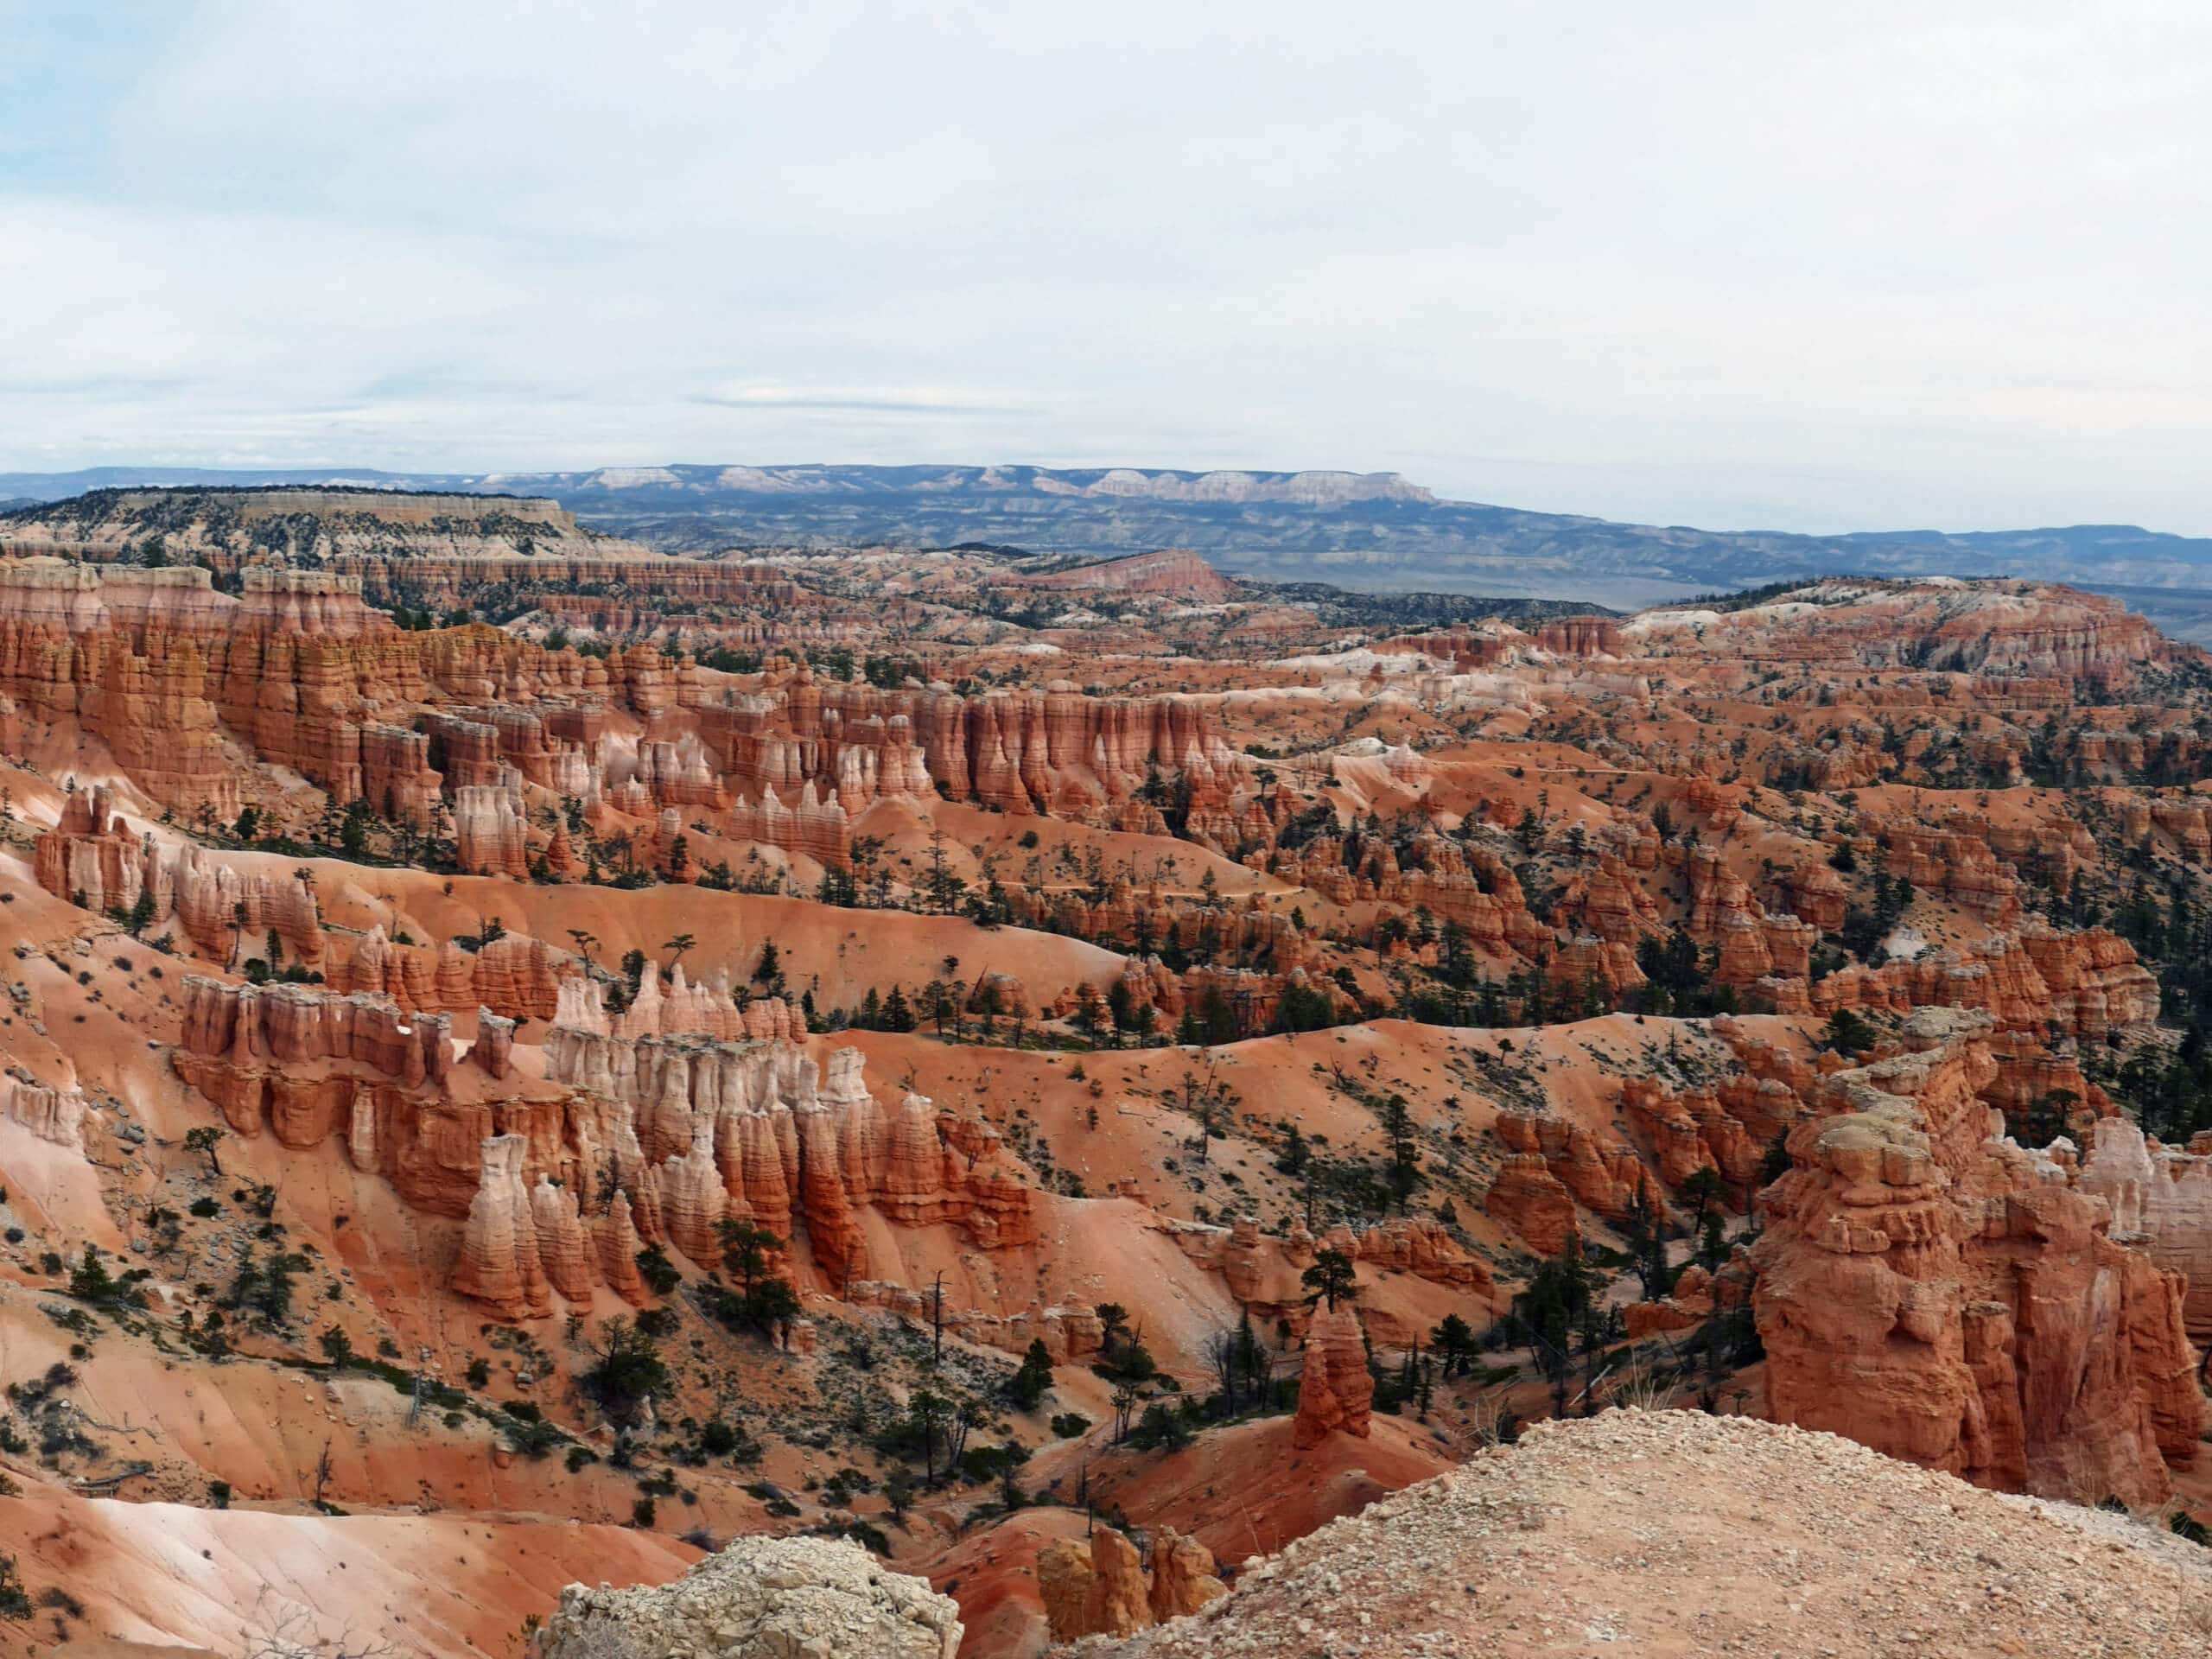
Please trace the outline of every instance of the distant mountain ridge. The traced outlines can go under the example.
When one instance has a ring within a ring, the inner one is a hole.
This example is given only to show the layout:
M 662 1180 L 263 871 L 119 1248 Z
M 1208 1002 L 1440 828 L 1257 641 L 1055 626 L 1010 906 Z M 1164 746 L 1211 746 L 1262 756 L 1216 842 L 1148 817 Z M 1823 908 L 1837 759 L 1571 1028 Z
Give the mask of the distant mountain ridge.
M 1274 581 L 1319 581 L 1370 589 L 1430 588 L 1503 592 L 1684 591 L 1825 575 L 2009 575 L 2093 585 L 2183 590 L 2212 589 L 2212 542 L 2120 524 L 1960 533 L 1914 530 L 1822 536 L 1638 524 L 1446 499 L 1394 473 L 928 465 L 885 466 L 811 464 L 615 467 L 577 471 L 401 474 L 363 468 L 237 470 L 113 466 L 67 474 L 0 474 L 0 496 L 50 501 L 97 489 L 136 486 L 331 486 L 551 497 L 585 525 L 668 551 L 988 543 L 1099 559 L 1166 548 L 1191 548 L 1217 567 Z

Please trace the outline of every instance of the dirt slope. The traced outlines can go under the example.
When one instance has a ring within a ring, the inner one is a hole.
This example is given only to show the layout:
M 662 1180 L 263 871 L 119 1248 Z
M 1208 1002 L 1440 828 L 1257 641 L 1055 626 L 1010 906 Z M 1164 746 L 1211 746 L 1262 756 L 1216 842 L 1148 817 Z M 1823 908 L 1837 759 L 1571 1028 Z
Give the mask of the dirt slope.
M 2061 1503 L 1990 1493 L 1830 1437 L 1749 1420 L 1684 1412 L 1610 1412 L 1594 1420 L 1545 1424 L 1459 1471 L 1403 1491 L 1247 1568 L 1235 1592 L 1198 1617 L 1083 1650 L 1098 1659 L 1197 1659 L 1205 1656 L 1541 1656 L 1888 1655 L 2129 1656 L 2202 1655 L 2212 1633 L 2212 1554 L 2140 1522 Z
M 49 1485 L 25 1484 L 22 1496 L 0 1498 L 0 1536 L 34 1598 L 59 1586 L 85 1608 L 68 1625 L 70 1654 L 79 1634 L 182 1650 L 240 1653 L 281 1637 L 305 1645 L 351 1632 L 350 1647 L 378 1646 L 392 1655 L 463 1659 L 515 1653 L 526 1617 L 548 1612 L 568 1582 L 658 1582 L 677 1575 L 698 1554 L 653 1532 L 510 1515 L 391 1515 L 342 1518 L 85 1499 Z M 0 1656 L 53 1650 L 54 1615 L 43 1612 L 31 1623 L 0 1622 Z

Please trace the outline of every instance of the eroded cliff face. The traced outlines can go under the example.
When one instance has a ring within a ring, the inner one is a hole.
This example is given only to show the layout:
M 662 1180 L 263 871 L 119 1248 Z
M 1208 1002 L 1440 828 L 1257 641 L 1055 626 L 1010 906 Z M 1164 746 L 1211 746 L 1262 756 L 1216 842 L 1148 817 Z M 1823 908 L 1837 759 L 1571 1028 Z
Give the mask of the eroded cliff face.
M 299 772 L 342 805 L 359 801 L 393 821 L 426 828 L 449 805 L 461 868 L 526 880 L 537 868 L 567 873 L 529 809 L 556 798 L 669 825 L 648 856 L 664 865 L 685 818 L 699 815 L 731 839 L 759 841 L 842 869 L 849 861 L 852 819 L 881 800 L 931 804 L 941 795 L 1008 812 L 1093 817 L 1126 810 L 1150 779 L 1175 777 L 1198 813 L 1221 810 L 1249 765 L 1221 738 L 1198 699 L 1090 697 L 1071 686 L 964 697 L 941 685 L 892 690 L 816 680 L 806 668 L 768 673 L 755 691 L 642 643 L 599 658 L 544 647 L 486 626 L 404 632 L 364 604 L 360 574 L 250 566 L 242 599 L 219 593 L 197 566 L 149 570 L 30 558 L 0 562 L 0 690 L 18 720 L 76 722 L 104 739 L 130 780 L 168 807 L 233 817 L 251 779 L 225 746 L 233 741 L 256 760 Z M 688 566 L 701 581 L 715 581 L 728 567 Z M 610 727 L 609 710 L 646 728 Z
M 834 1283 L 871 1276 L 861 1212 L 871 1209 L 899 1226 L 955 1225 L 979 1249 L 1009 1248 L 1035 1243 L 1032 1178 L 982 1118 L 944 1110 L 912 1091 L 887 1109 L 868 1090 L 858 1050 L 841 1050 L 830 1055 L 826 1077 L 788 1035 L 736 1043 L 702 1034 L 620 1036 L 560 1025 L 549 1035 L 547 1077 L 626 1108 L 641 1168 L 640 1189 L 680 1248 L 704 1268 L 720 1264 L 714 1223 L 740 1215 L 784 1236 L 803 1225 L 816 1261 Z
M 513 1072 L 512 1022 L 480 1009 L 476 1040 L 456 1058 L 448 1014 L 403 1011 L 388 995 L 285 984 L 255 987 L 188 976 L 175 1071 L 217 1106 L 233 1131 L 306 1150 L 338 1137 L 356 1166 L 384 1176 L 412 1208 L 467 1221 L 454 1288 L 518 1318 L 548 1312 L 547 1290 L 587 1300 L 595 1282 L 642 1299 L 632 1258 L 645 1243 L 666 1243 L 705 1271 L 721 1268 L 721 1223 L 749 1221 L 786 1240 L 804 1235 L 817 1269 L 841 1289 L 869 1279 L 868 1218 L 906 1228 L 950 1226 L 984 1251 L 1035 1244 L 1034 1178 L 980 1116 L 943 1109 L 912 1091 L 887 1108 L 869 1091 L 858 1050 L 831 1053 L 826 1077 L 804 1047 L 804 1020 L 789 1002 L 764 999 L 738 1008 L 724 988 L 688 987 L 680 975 L 666 996 L 651 983 L 623 1014 L 609 1016 L 586 981 L 561 981 L 559 1022 L 548 1033 L 543 1083 Z M 1051 1333 L 1062 1353 L 1096 1347 L 1096 1315 L 1072 1306 L 1007 1323 L 1006 1339 Z
M 1918 668 L 1980 674 L 1994 679 L 2087 681 L 2115 689 L 2130 683 L 2139 665 L 2164 656 L 2164 645 L 2152 623 L 2116 600 L 2050 584 L 2024 582 L 1873 582 L 1839 578 L 1807 584 L 1781 603 L 1718 614 L 1693 609 L 1652 611 L 1632 620 L 1622 631 L 1639 653 L 1758 657 L 1869 670 Z
M 1292 1443 L 1301 1448 L 1314 1446 L 1337 1433 L 1363 1439 L 1369 1435 L 1374 1386 L 1358 1317 L 1350 1303 L 1317 1313 L 1307 1333 Z
M 1982 1484 L 2094 1502 L 2114 1495 L 2133 1504 L 2158 1503 L 2171 1491 L 2170 1468 L 2193 1462 L 2204 1414 L 2183 1319 L 2183 1281 L 2109 1236 L 2113 1212 L 2105 1198 L 2071 1187 L 2057 1163 L 1993 1137 L 2001 1127 L 1980 1095 L 1995 1078 L 1986 1016 L 1924 1011 L 1907 1025 L 1913 1051 L 1827 1078 L 1815 1115 L 1789 1135 L 1793 1169 L 1764 1195 L 1770 1224 L 1754 1252 L 1756 1318 L 1767 1350 L 1769 1406 L 1777 1421 L 1831 1431 Z
M 2032 920 L 1969 947 L 1929 950 L 1909 960 L 1847 969 L 1821 980 L 1811 988 L 1811 1007 L 1823 1014 L 1840 1007 L 1905 1012 L 1922 1007 L 1957 1007 L 1986 1011 L 2005 1029 L 2036 1033 L 2056 1032 L 2089 1040 L 2102 1040 L 2114 1033 L 2145 1030 L 2157 1020 L 2160 995 L 2156 980 L 2128 943 L 2102 927 L 2066 931 Z
M 2161 1268 L 2181 1276 L 2185 1287 L 2183 1314 L 2190 1336 L 2200 1344 L 2212 1340 L 2212 1136 L 2199 1135 L 2187 1150 L 2161 1147 L 2126 1118 L 2114 1116 L 2096 1121 L 2075 1182 L 2082 1191 L 2103 1198 L 2112 1208 L 2110 1237 L 2139 1249 Z
M 1135 699 L 1088 696 L 1071 685 L 1056 683 L 1041 693 L 1003 691 L 965 698 L 943 685 L 885 691 L 871 686 L 818 682 L 804 668 L 787 677 L 772 677 L 760 694 L 732 694 L 701 710 L 701 735 L 741 794 L 751 798 L 771 788 L 785 797 L 809 784 L 852 812 L 880 798 L 928 798 L 939 785 L 951 798 L 1015 813 L 1077 817 L 1134 798 L 1155 771 L 1187 777 L 1198 806 L 1217 799 L 1249 767 L 1216 733 L 1207 709 L 1198 699 L 1175 696 Z
M 1211 1552 L 1195 1540 L 1165 1526 L 1154 1531 L 1149 1573 L 1135 1546 L 1118 1530 L 1101 1527 L 1084 1540 L 1053 1540 L 1039 1553 L 1036 1572 L 1039 1588 L 1053 1643 L 1071 1643 L 1093 1635 L 1123 1635 L 1197 1612 L 1228 1593 Z

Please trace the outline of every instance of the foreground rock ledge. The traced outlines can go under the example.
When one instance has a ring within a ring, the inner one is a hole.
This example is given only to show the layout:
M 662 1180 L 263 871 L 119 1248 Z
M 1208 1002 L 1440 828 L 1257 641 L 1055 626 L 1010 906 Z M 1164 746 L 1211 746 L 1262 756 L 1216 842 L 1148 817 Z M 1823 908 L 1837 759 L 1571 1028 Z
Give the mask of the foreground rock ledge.
M 1215 1656 L 1393 1659 L 1397 1656 L 1806 1655 L 2079 1656 L 2203 1656 L 2212 1640 L 2212 1553 L 2171 1536 L 2161 1522 L 1985 1491 L 1821 1433 L 1688 1412 L 1614 1412 L 1590 1420 L 1536 1425 L 1520 1442 L 1335 1522 L 1246 1569 L 1234 1591 L 1196 1615 L 1122 1638 L 1092 1637 L 1076 1649 L 1086 1659 L 1191 1659 Z
M 957 1605 L 916 1578 L 890 1571 L 861 1548 L 844 1540 L 746 1538 L 699 1562 L 671 1586 L 618 1589 L 570 1585 L 537 1642 L 539 1659 L 955 1659 L 963 1633 Z

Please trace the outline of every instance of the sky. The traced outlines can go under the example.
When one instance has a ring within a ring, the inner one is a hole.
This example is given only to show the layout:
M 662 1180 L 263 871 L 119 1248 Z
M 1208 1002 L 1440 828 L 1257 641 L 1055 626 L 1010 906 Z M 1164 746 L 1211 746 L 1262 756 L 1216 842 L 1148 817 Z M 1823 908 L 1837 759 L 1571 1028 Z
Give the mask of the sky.
M 2199 4 L 1555 3 L 979 5 L 700 3 L 0 3 L 0 471 L 143 463 L 483 471 L 688 462 L 968 462 L 1397 470 L 1447 496 L 1653 522 L 1816 531 L 2115 522 L 2211 534 L 2212 9 Z

